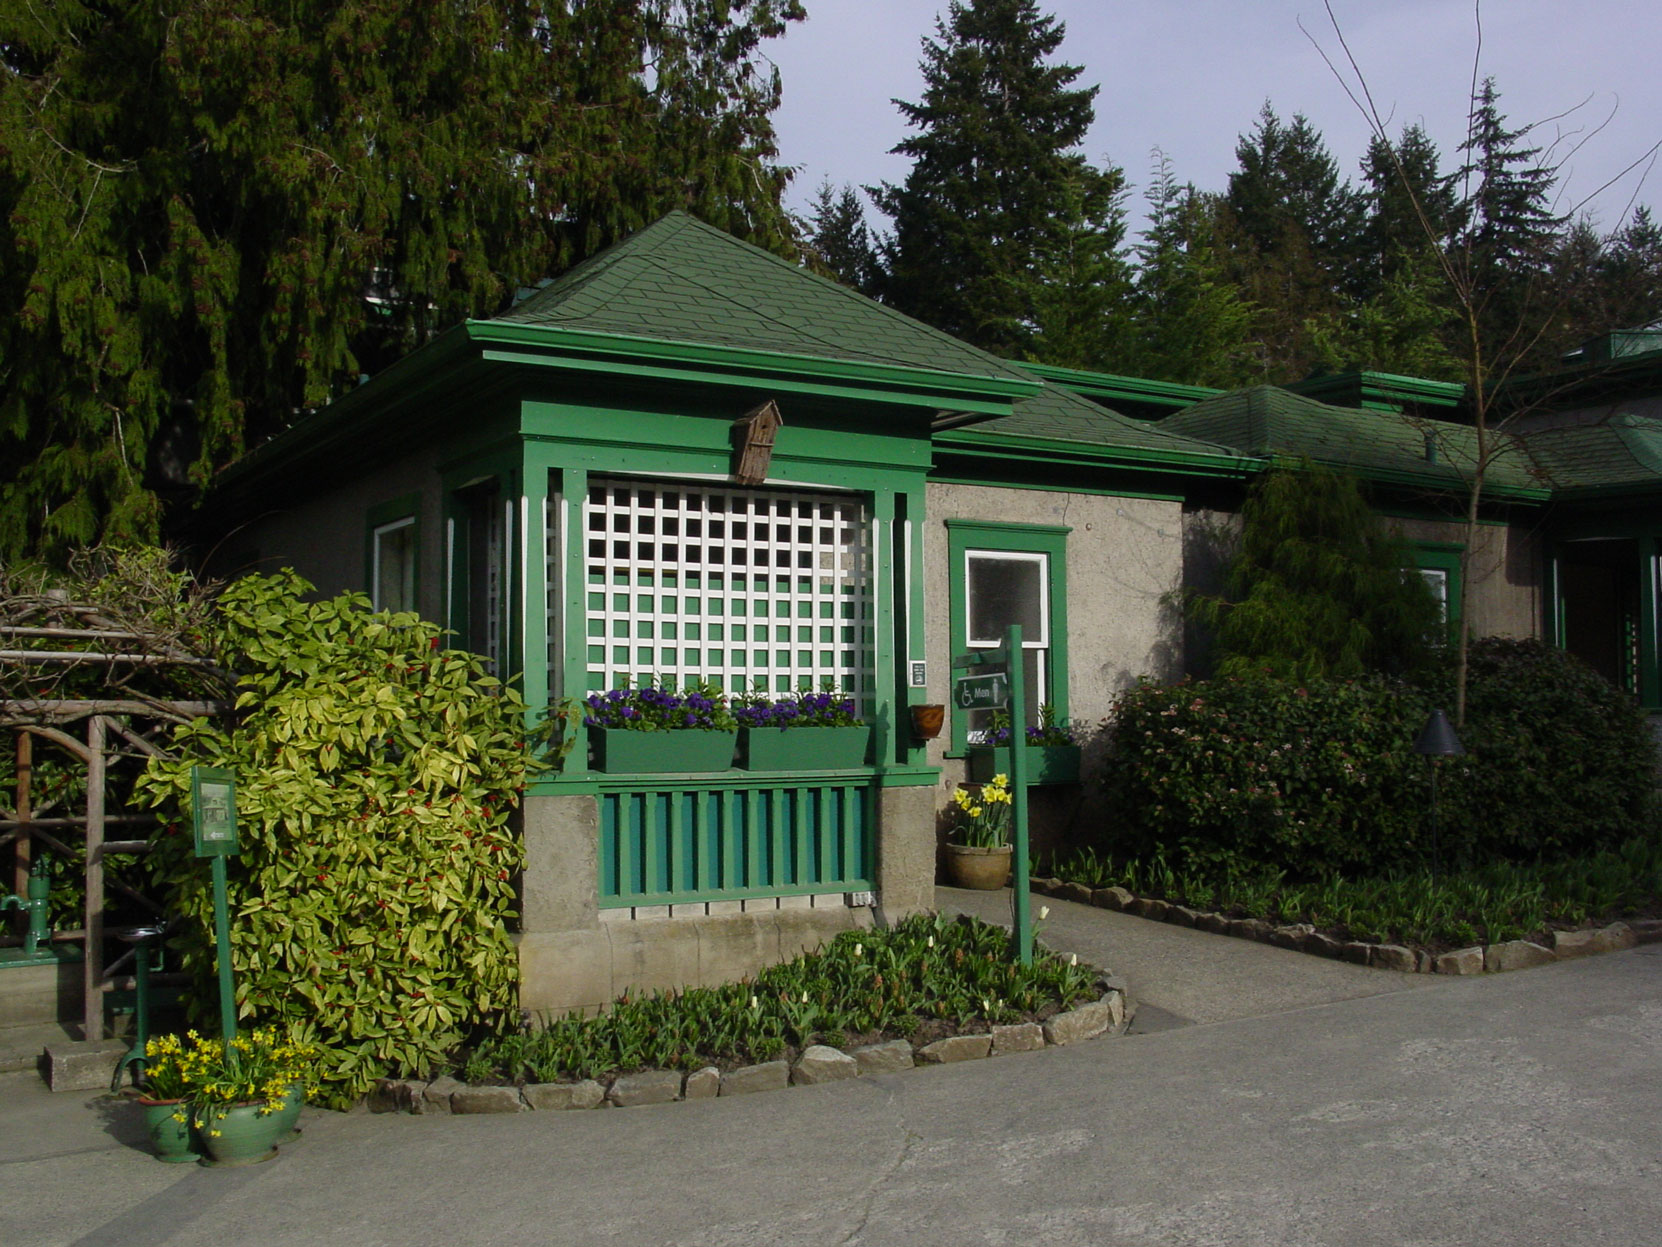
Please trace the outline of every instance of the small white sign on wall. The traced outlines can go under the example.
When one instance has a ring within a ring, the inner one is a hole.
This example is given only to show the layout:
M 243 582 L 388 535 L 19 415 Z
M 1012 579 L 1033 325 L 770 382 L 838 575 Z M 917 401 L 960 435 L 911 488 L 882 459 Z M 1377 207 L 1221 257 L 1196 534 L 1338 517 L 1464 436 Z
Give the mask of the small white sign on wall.
M 921 688 L 926 686 L 926 663 L 922 661 L 910 661 L 910 687 Z

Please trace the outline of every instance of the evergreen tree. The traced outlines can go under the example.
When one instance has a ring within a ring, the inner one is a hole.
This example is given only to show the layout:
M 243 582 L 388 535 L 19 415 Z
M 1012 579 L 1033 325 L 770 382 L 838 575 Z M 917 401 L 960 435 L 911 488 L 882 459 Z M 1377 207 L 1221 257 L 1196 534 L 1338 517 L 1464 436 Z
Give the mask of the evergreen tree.
M 827 179 L 819 185 L 805 229 L 805 248 L 810 264 L 841 283 L 863 294 L 875 296 L 881 276 L 876 251 L 866 224 L 862 205 L 854 188 L 846 183 L 838 193 Z
M 214 469 L 463 316 L 495 312 L 517 286 L 558 271 L 677 207 L 787 255 L 792 252 L 771 123 L 780 88 L 757 48 L 804 14 L 796 0 L 470 0 L 341 5 L 333 0 L 181 0 L 177 5 L 46 5 L 0 0 L 0 438 L 0 559 L 106 538 L 152 538 L 162 523 L 157 489 L 199 486 Z
M 1127 368 L 1155 379 L 1224 387 L 1242 384 L 1252 378 L 1252 308 L 1242 300 L 1226 273 L 1216 245 L 1218 204 L 1189 185 L 1178 186 L 1166 155 L 1156 148 L 1154 176 L 1145 197 L 1149 205 L 1149 225 L 1135 249 L 1138 261 Z
M 933 40 L 926 40 L 921 68 L 926 86 L 920 103 L 895 102 L 914 133 L 893 150 L 914 160 L 903 185 L 885 184 L 875 196 L 879 208 L 893 220 L 893 233 L 885 246 L 887 300 L 895 307 L 975 345 L 1011 357 L 1029 355 L 1044 327 L 1038 324 L 1041 272 L 1068 249 L 1066 219 L 1082 224 L 1108 220 L 1121 184 L 1116 170 L 1098 171 L 1076 152 L 1093 118 L 1094 88 L 1074 88 L 1081 67 L 1048 62 L 1064 39 L 1065 27 L 1028 0 L 952 0 Z
M 1296 469 L 1271 471 L 1254 484 L 1243 508 L 1240 540 L 1225 570 L 1224 595 L 1191 598 L 1192 613 L 1201 624 L 1215 630 L 1213 654 L 1219 675 L 1242 675 L 1264 671 L 1289 679 L 1344 678 L 1370 673 L 1407 675 L 1429 661 L 1439 624 L 1436 604 L 1424 581 L 1415 573 L 1406 547 L 1369 508 L 1355 479 L 1306 462 Z
M 1105 173 L 1112 187 L 1111 194 L 1088 197 L 1089 190 L 1103 188 L 1079 178 L 1068 184 L 1061 202 L 1055 243 L 1041 256 L 1035 300 L 1036 337 L 1029 346 L 1029 357 L 1036 362 L 1087 369 L 1113 369 L 1128 344 L 1132 270 L 1123 250 L 1126 227 L 1124 176 L 1117 167 L 1109 166 Z
M 1460 228 L 1459 198 L 1451 181 L 1440 170 L 1440 152 L 1419 124 L 1405 126 L 1397 142 L 1375 134 L 1362 161 L 1366 217 L 1360 250 L 1364 266 L 1359 273 L 1364 298 L 1373 294 L 1405 266 L 1415 266 L 1453 238 Z

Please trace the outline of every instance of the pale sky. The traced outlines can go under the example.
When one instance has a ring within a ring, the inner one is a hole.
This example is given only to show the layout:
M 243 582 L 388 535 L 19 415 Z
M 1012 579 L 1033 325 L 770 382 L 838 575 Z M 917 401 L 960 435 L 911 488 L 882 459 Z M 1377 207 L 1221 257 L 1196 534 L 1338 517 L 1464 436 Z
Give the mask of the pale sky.
M 1662 212 L 1662 169 L 1638 169 L 1593 198 L 1595 190 L 1662 138 L 1662 5 L 1651 0 L 1491 0 L 1482 6 L 1482 47 L 1478 53 L 1472 0 L 1333 0 L 1333 9 L 1393 136 L 1410 120 L 1422 123 L 1440 147 L 1445 172 L 1458 164 L 1475 56 L 1481 75 L 1494 75 L 1509 126 L 1544 121 L 1530 141 L 1559 144 L 1564 167 L 1557 210 L 1564 212 L 1586 199 L 1601 229 L 1619 224 L 1634 196 Z M 1234 146 L 1268 97 L 1284 120 L 1301 111 L 1321 131 L 1343 174 L 1355 182 L 1368 135 L 1366 124 L 1299 23 L 1342 65 L 1342 54 L 1321 0 L 1039 0 L 1067 25 L 1059 58 L 1085 68 L 1075 85 L 1100 84 L 1094 124 L 1083 150 L 1090 160 L 1122 166 L 1134 188 L 1128 206 L 1137 229 L 1154 146 L 1167 152 L 1177 180 L 1220 191 L 1235 167 Z M 776 118 L 783 161 L 799 169 L 787 202 L 801 210 L 823 178 L 858 185 L 903 181 L 910 162 L 886 152 L 908 134 L 891 98 L 918 101 L 922 92 L 920 50 L 946 0 L 804 0 L 810 16 L 766 49 L 784 76 L 784 103 Z M 868 205 L 868 220 L 876 227 L 888 223 Z

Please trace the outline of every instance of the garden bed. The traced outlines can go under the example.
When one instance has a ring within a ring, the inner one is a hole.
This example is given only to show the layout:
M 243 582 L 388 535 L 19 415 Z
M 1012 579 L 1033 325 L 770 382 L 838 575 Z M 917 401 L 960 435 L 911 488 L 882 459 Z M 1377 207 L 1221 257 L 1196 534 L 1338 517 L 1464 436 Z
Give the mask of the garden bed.
M 620 1106 L 741 1093 L 1035 1049 L 1124 1030 L 1131 1010 L 1123 985 L 1089 966 L 1040 948 L 1027 968 L 1014 961 L 1007 932 L 973 919 L 918 916 L 887 929 L 844 932 L 822 949 L 761 972 L 754 981 L 621 998 L 599 1017 L 568 1016 L 483 1042 L 458 1056 L 451 1071 L 435 1080 L 384 1079 L 368 1099 L 372 1111 L 503 1112 L 534 1108 Z

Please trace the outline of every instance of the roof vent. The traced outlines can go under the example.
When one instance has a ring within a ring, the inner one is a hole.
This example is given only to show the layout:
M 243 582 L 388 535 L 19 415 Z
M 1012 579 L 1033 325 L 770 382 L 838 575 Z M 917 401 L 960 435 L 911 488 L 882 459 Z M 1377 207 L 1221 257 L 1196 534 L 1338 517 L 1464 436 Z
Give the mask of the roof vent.
M 1423 434 L 1424 444 L 1424 460 L 1429 464 L 1434 464 L 1438 462 L 1438 453 L 1436 439 L 1434 433 L 1427 431 Z

